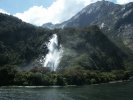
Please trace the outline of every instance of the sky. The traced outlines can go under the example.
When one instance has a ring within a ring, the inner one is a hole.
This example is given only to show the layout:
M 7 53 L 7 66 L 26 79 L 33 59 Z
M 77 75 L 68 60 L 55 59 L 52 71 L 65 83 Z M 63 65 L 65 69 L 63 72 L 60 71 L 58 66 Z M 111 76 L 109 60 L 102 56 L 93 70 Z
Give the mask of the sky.
M 39 26 L 43 25 L 45 23 L 52 22 L 53 24 L 60 23 L 69 19 L 77 13 L 82 9 L 88 5 L 97 1 L 100 1 L 98 0 L 0 0 L 0 11 L 1 13 L 5 13 L 17 17 L 22 20 L 29 23 Z M 118 4 L 124 4 L 129 2 L 133 2 L 133 0 L 107 0 Z

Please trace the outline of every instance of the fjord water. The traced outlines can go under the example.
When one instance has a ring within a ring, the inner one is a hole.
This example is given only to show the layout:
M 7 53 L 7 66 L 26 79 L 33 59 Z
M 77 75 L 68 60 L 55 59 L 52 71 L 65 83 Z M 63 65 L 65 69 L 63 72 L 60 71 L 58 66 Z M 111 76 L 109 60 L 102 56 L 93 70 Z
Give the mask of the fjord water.
M 65 87 L 42 87 L 34 88 L 32 87 L 28 88 L 20 87 L 1 87 L 0 90 L 0 100 L 133 100 L 133 81 L 129 81 L 131 82 L 116 83 L 106 84 L 95 85 L 83 86 Z

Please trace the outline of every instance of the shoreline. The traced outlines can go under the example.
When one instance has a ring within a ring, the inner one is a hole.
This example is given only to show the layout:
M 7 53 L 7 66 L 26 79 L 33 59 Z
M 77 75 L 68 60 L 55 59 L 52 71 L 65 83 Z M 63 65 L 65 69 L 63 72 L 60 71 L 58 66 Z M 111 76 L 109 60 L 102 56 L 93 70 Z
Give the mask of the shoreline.
M 117 81 L 112 81 L 105 83 L 93 84 L 90 85 L 94 85 L 107 84 L 113 84 L 118 83 L 129 82 L 133 80 L 119 80 Z
M 32 88 L 30 89 L 34 88 L 32 89 L 37 88 L 49 88 L 47 87 L 51 88 L 55 88 L 66 87 L 72 87 L 85 86 L 96 85 L 109 84 L 113 84 L 118 83 L 129 82 L 133 80 L 119 80 L 117 81 L 112 81 L 105 83 L 92 84 L 86 85 L 69 85 L 61 86 L 57 85 L 45 86 L 14 86 L 16 85 L 8 86 L 0 86 L 0 88 Z

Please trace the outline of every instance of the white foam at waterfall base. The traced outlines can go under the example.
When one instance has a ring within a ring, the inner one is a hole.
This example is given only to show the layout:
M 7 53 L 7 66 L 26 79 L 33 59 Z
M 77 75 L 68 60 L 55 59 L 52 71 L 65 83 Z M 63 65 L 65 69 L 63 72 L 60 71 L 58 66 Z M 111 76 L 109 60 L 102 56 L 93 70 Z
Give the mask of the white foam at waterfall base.
M 56 70 L 60 62 L 63 52 L 62 46 L 60 44 L 59 46 L 58 39 L 58 38 L 56 34 L 53 34 L 52 38 L 50 39 L 48 44 L 47 45 L 48 50 L 49 50 L 47 55 L 46 55 L 44 59 L 44 63 L 43 66 L 46 67 L 51 67 L 49 68 L 53 71 L 57 71 Z

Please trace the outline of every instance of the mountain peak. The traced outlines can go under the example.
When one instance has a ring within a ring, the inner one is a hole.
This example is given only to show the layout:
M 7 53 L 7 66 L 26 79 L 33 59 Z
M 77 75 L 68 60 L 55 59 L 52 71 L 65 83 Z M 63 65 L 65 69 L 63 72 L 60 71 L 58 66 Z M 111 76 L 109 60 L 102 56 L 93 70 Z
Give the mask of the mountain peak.
M 97 8 L 104 7 L 109 7 L 107 6 L 111 7 L 117 5 L 112 2 L 103 0 L 104 1 L 98 1 L 89 5 L 86 7 L 84 8 L 95 8 L 93 7 Z
M 114 4 L 114 3 L 109 1 L 103 0 L 102 1 L 98 1 L 93 4 L 99 4 L 97 3 L 101 4 L 105 4 L 109 5 L 110 4 Z

